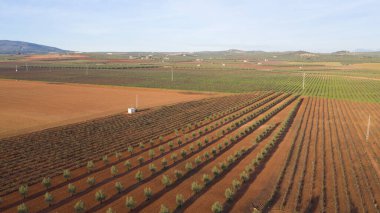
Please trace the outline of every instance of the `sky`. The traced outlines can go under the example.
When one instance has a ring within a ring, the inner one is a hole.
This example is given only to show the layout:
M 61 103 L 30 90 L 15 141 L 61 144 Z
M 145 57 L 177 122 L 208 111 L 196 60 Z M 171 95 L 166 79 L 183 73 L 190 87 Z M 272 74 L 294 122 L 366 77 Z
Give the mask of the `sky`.
M 363 49 L 380 50 L 380 0 L 222 0 L 65 0 L 0 0 L 0 40 L 12 40 L 32 42 L 57 47 L 62 49 L 78 51 L 196 51 L 237 49 L 246 50 L 282 51 L 302 50 L 316 52 L 331 52 L 341 50 L 351 50 Z

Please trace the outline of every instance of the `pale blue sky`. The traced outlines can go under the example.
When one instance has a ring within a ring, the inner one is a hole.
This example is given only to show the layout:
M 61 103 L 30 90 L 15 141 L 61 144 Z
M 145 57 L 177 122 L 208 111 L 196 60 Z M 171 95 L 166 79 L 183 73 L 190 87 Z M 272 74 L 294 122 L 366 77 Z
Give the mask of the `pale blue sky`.
M 87 51 L 191 51 L 237 49 L 250 50 L 282 51 L 287 50 L 302 50 L 320 52 L 329 52 L 339 50 L 354 50 L 359 48 L 374 49 L 380 49 L 380 0 L 263 0 L 259 1 L 237 0 L 135 0 L 0 0 L 0 39 L 17 40 L 39 43 L 70 50 Z

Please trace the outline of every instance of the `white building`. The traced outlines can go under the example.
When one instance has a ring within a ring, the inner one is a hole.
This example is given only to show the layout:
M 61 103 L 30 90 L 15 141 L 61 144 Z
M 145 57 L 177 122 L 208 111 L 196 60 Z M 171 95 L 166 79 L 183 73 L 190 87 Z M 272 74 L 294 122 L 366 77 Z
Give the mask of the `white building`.
M 128 114 L 132 114 L 136 112 L 136 108 L 128 108 Z

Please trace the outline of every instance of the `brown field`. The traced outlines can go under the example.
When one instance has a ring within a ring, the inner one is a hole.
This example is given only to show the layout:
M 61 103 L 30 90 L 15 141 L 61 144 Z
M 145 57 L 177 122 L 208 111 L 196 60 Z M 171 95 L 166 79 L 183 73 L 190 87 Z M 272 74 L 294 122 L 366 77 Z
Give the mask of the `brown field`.
M 138 108 L 148 108 L 211 97 L 221 95 L 214 93 L 196 93 L 159 89 L 137 88 L 103 86 L 67 84 L 35 82 L 10 80 L 0 80 L 0 138 L 34 131 L 56 126 L 82 121 L 126 111 L 128 107 L 135 106 L 135 99 L 138 94 Z
M 78 124 L 74 124 L 1 140 L 4 170 L 1 183 L 3 202 L 0 206 L 0 212 L 14 212 L 20 203 L 25 203 L 31 212 L 73 212 L 75 203 L 83 201 L 88 212 L 105 212 L 110 208 L 117 212 L 130 212 L 126 205 L 126 197 L 134 197 L 136 212 L 158 212 L 162 204 L 174 212 L 211 212 L 211 207 L 217 200 L 222 204 L 225 212 L 251 212 L 255 208 L 268 212 L 292 212 L 296 210 L 302 212 L 377 212 L 380 199 L 379 159 L 380 147 L 378 142 L 380 122 L 377 118 L 380 111 L 380 104 L 359 103 L 312 97 L 302 97 L 285 93 L 262 92 L 211 98 L 147 110 L 132 116 L 119 114 Z M 24 200 L 16 190 L 25 179 L 29 184 L 29 192 Z M 368 113 L 372 116 L 372 131 L 367 142 L 365 136 Z M 52 185 L 46 190 L 40 183 L 43 177 L 52 176 Z M 43 199 L 47 190 L 55 197 L 50 207 Z M 230 201 L 226 200 L 225 191 L 229 187 L 235 192 Z M 95 194 L 101 190 L 107 197 L 100 202 L 96 201 Z M 71 175 L 66 181 L 62 175 L 62 169 L 70 168 Z M 181 207 L 177 207 L 176 196 L 182 194 L 184 199 Z M 76 192 L 71 195 L 68 191 L 68 184 L 76 185 Z M 143 191 L 148 188 L 152 190 L 152 195 L 148 200 Z M 114 188 L 117 181 L 124 186 L 120 193 Z M 90 170 L 85 164 L 91 159 L 96 166 Z M 196 192 L 191 189 L 195 181 L 202 187 Z M 170 179 L 170 185 L 163 185 L 164 174 Z M 92 186 L 88 184 L 88 177 L 94 177 L 96 181 Z M 136 179 L 137 172 L 142 172 L 143 177 L 140 181 Z M 14 175 L 14 185 L 4 181 L 10 179 Z M 125 162 L 131 162 L 131 167 L 127 169 Z M 167 159 L 167 165 L 162 165 L 163 159 Z M 106 154 L 108 161 L 101 160 Z M 181 170 L 182 176 L 174 175 Z M 135 147 L 131 153 L 128 147 Z M 233 184 L 240 180 L 240 185 Z M 220 172 L 214 174 L 215 168 Z M 25 154 L 20 150 L 28 150 Z

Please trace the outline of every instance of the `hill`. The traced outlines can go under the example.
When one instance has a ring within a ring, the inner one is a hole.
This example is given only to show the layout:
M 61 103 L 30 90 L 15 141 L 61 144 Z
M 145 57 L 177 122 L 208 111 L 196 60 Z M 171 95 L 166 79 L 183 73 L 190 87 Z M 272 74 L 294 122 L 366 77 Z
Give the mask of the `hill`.
M 0 40 L 0 54 L 30 54 L 37 53 L 35 54 L 55 53 L 63 53 L 68 51 L 57 48 L 38 44 L 26 42 L 18 41 Z

